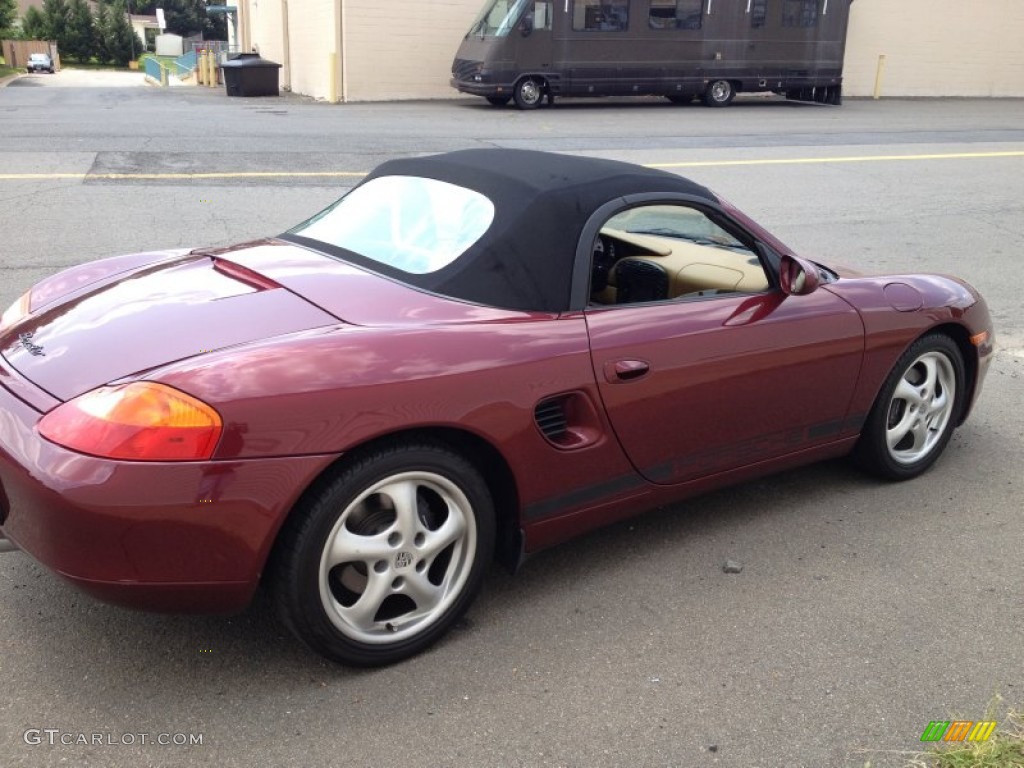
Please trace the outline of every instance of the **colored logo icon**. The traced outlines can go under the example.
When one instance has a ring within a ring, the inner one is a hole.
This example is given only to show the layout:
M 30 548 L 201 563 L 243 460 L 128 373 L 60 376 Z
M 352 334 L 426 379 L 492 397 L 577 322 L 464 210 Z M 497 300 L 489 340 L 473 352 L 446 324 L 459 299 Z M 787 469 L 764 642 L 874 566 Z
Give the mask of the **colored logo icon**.
M 998 724 L 994 721 L 931 721 L 925 729 L 920 739 L 923 742 L 936 742 L 940 741 L 953 742 L 969 741 L 974 742 L 987 741 Z

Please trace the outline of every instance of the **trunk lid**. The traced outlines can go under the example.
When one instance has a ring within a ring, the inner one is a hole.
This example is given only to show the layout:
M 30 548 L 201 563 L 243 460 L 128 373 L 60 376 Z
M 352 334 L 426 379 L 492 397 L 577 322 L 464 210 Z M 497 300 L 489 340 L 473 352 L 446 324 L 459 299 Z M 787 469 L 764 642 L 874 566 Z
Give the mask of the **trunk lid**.
M 103 384 L 209 351 L 270 337 L 339 323 L 337 318 L 270 279 L 227 261 L 204 254 L 187 254 L 181 257 L 99 280 L 52 301 L 0 336 L 0 352 L 10 366 L 42 389 L 60 400 L 67 400 Z

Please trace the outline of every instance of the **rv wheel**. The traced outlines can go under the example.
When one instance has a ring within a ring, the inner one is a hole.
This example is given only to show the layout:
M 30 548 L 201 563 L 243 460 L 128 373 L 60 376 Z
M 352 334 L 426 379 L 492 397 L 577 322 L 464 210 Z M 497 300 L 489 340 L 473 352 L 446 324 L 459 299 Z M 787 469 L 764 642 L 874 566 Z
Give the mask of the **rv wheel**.
M 735 90 L 732 83 L 727 80 L 718 80 L 710 82 L 703 96 L 704 103 L 708 106 L 717 107 L 722 107 L 728 105 L 733 99 L 735 95 Z
M 524 110 L 536 109 L 542 102 L 545 90 L 543 81 L 529 78 L 523 78 L 516 84 L 513 97 L 517 107 Z

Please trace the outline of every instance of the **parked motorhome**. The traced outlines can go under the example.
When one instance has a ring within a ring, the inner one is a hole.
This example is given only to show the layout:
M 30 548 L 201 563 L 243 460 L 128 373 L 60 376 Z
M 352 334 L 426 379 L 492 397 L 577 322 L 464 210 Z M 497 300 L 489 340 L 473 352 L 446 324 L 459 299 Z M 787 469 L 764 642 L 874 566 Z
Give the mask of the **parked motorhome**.
M 462 92 L 482 96 L 497 106 L 513 100 L 520 109 L 531 109 L 558 96 L 659 95 L 681 104 L 700 98 L 710 106 L 726 106 L 738 92 L 777 92 L 793 99 L 834 104 L 841 103 L 842 68 L 851 0 L 488 0 L 462 41 L 452 68 L 451 85 Z

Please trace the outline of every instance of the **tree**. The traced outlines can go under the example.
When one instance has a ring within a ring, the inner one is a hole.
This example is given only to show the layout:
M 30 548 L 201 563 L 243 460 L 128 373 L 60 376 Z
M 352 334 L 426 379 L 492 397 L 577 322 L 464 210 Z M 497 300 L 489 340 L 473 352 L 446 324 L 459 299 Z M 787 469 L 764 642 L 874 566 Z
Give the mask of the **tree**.
M 92 13 L 85 0 L 70 0 L 67 9 L 67 25 L 65 39 L 62 45 L 62 52 L 80 62 L 86 62 L 97 53 L 97 36 Z
M 106 23 L 102 32 L 104 55 L 111 61 L 120 66 L 125 66 L 129 60 L 133 60 L 138 44 L 138 39 L 128 20 L 125 0 L 115 0 L 106 11 Z
M 64 51 L 68 33 L 68 25 L 67 21 L 68 11 L 66 0 L 44 0 L 42 14 L 44 18 L 46 35 L 47 39 L 55 40 L 60 51 Z
M 31 6 L 25 11 L 22 21 L 22 34 L 25 39 L 36 40 L 47 40 L 51 39 L 46 19 L 42 12 L 36 6 Z
M 205 0 L 130 0 L 133 13 L 153 15 L 157 7 L 163 8 L 167 27 L 166 31 L 186 37 L 201 33 L 205 39 L 227 40 L 227 28 L 224 14 L 211 15 L 207 13 Z
M 17 15 L 17 7 L 16 0 L 0 0 L 0 32 L 5 33 L 0 35 L 2 37 L 9 35 L 14 25 Z
M 94 24 L 95 28 L 95 56 L 101 62 L 110 62 L 111 56 L 107 49 L 107 42 L 106 38 L 110 15 L 107 0 L 98 0 Z

